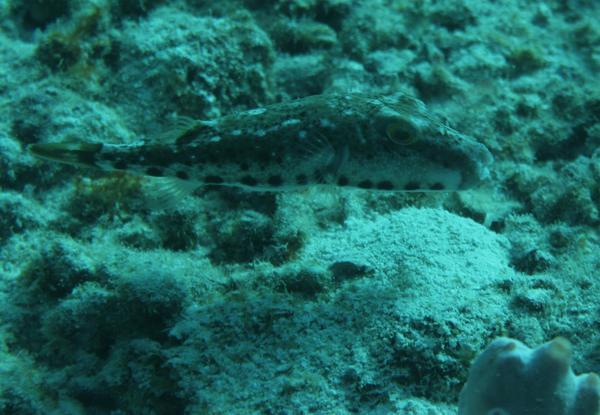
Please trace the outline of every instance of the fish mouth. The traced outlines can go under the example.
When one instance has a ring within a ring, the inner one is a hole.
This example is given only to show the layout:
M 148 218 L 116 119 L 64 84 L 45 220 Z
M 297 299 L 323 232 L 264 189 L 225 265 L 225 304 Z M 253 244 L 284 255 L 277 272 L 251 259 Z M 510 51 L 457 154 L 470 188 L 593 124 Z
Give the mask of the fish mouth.
M 102 148 L 102 144 L 98 143 L 45 143 L 41 144 L 31 144 L 26 149 L 34 156 L 41 159 L 54 161 L 69 164 L 88 166 L 96 166 L 96 155 Z

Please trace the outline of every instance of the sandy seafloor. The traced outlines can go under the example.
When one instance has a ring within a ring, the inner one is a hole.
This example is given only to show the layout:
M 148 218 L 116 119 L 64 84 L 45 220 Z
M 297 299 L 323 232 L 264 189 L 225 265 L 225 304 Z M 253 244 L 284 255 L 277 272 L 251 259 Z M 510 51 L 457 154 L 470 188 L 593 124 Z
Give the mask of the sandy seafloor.
M 561 335 L 572 342 L 574 372 L 600 371 L 600 244 L 598 236 L 600 191 L 600 2 L 593 0 L 419 0 L 232 0 L 228 1 L 94 0 L 11 0 L 0 5 L 0 414 L 453 414 L 472 359 L 496 336 L 511 336 L 533 347 Z M 165 209 L 143 204 L 138 178 L 37 161 L 24 150 L 28 144 L 74 140 L 126 143 L 164 131 L 176 115 L 205 119 L 307 95 L 347 90 L 386 94 L 401 90 L 422 99 L 434 113 L 486 145 L 495 157 L 490 179 L 476 190 L 457 193 L 413 194 L 324 189 L 259 194 L 232 189 L 203 189 Z

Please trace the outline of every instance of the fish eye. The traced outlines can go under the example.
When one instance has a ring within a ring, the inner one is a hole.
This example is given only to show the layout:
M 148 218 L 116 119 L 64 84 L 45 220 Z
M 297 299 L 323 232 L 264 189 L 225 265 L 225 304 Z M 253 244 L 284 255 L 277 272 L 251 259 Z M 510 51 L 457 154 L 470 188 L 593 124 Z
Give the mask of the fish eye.
M 387 138 L 393 142 L 397 144 L 404 145 L 408 145 L 412 144 L 418 140 L 419 133 L 417 129 L 413 124 L 406 120 L 398 118 L 394 120 L 387 125 L 385 130 Z

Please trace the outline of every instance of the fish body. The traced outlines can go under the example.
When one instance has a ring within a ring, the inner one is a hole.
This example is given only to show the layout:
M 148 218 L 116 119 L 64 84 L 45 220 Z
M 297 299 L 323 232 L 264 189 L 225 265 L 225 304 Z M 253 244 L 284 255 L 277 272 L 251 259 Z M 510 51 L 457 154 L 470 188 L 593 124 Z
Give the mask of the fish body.
M 131 144 L 75 143 L 36 144 L 29 146 L 32 154 L 45 159 L 103 169 L 125 171 L 153 177 L 168 177 L 198 185 L 218 185 L 265 191 L 281 190 L 323 184 L 390 191 L 445 191 L 469 189 L 488 175 L 488 169 L 493 159 L 486 147 L 473 139 L 455 131 L 429 113 L 421 101 L 403 94 L 382 97 L 365 94 L 352 93 L 317 95 L 228 115 L 211 121 L 186 120 L 161 140 L 146 140 Z

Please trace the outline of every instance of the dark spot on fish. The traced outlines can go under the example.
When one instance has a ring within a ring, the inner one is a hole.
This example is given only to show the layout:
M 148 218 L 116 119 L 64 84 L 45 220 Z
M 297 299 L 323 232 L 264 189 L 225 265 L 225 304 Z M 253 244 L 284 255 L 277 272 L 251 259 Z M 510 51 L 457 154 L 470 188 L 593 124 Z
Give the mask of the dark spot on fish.
M 381 181 L 377 184 L 377 188 L 381 190 L 393 190 L 394 188 L 394 186 L 392 182 L 388 181 Z
M 204 177 L 204 182 L 208 184 L 219 184 L 223 183 L 224 180 L 219 176 L 211 175 Z
M 189 179 L 189 175 L 184 171 L 177 171 L 176 173 L 176 177 L 180 179 L 185 180 Z
M 359 181 L 358 186 L 359 188 L 368 189 L 372 188 L 373 186 L 373 182 L 369 180 L 364 180 L 360 182 Z
M 248 186 L 256 186 L 258 182 L 257 181 L 254 177 L 248 175 L 241 178 L 240 183 L 241 183 Z
M 349 183 L 349 179 L 347 177 L 343 176 L 342 176 L 338 178 L 337 184 L 340 186 L 347 186 Z
M 150 168 L 146 169 L 146 174 L 150 176 L 159 177 L 160 177 L 163 175 L 163 171 L 159 168 L 155 167 L 148 167 Z
M 296 176 L 296 183 L 299 185 L 305 185 L 308 183 L 308 179 L 306 175 L 304 174 L 300 174 Z
M 246 163 L 241 163 L 240 166 L 240 170 L 245 171 L 249 170 L 249 165 Z
M 404 186 L 404 190 L 409 191 L 417 190 L 421 187 L 420 186 L 418 182 L 411 181 L 405 184 L 407 185 Z
M 283 184 L 283 180 L 281 176 L 279 175 L 272 175 L 274 176 L 270 176 L 267 181 L 269 185 L 274 186 L 280 186 Z
M 127 169 L 128 165 L 128 163 L 124 160 L 120 159 L 122 160 L 118 160 L 112 164 L 115 169 L 121 170 L 123 170 Z
M 444 190 L 445 188 L 444 184 L 440 183 L 441 182 L 437 182 L 432 185 L 431 185 L 430 189 L 433 190 Z

